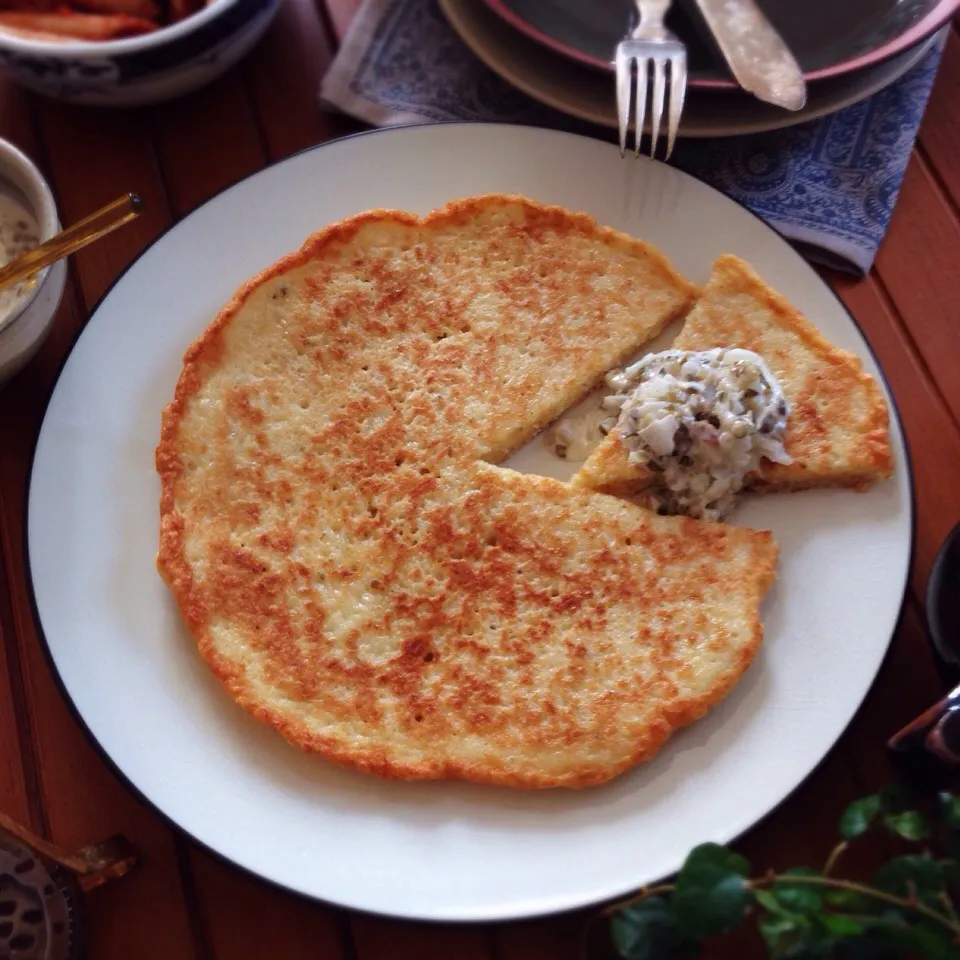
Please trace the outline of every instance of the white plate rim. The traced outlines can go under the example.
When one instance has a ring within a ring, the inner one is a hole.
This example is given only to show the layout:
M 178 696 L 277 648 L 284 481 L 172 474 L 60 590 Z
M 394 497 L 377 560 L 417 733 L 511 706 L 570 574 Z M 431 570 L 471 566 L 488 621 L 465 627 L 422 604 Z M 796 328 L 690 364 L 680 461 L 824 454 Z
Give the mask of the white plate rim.
M 95 735 L 68 690 L 43 627 L 37 600 L 31 561 L 29 532 L 30 500 L 38 451 L 47 415 L 62 376 L 76 348 L 112 291 L 158 242 L 213 201 L 261 173 L 302 156 L 342 142 L 397 131 L 442 127 L 519 129 L 603 143 L 600 139 L 577 133 L 506 123 L 488 123 L 469 121 L 440 121 L 369 129 L 321 142 L 269 163 L 256 172 L 235 179 L 163 229 L 117 274 L 89 311 L 87 319 L 75 333 L 58 366 L 43 408 L 40 424 L 32 443 L 23 495 L 21 536 L 24 582 L 36 636 L 56 686 L 70 714 L 97 755 L 133 797 L 164 823 L 216 860 L 271 886 L 301 899 L 370 916 L 431 923 L 464 924 L 504 922 L 530 919 L 598 906 L 621 897 L 637 887 L 600 892 L 536 907 L 526 905 L 518 909 L 452 915 L 373 908 L 311 893 L 261 873 L 213 847 L 180 824 L 133 782 Z M 771 816 L 818 771 L 854 721 L 889 656 L 891 644 L 908 595 L 910 571 L 915 558 L 917 514 L 913 462 L 898 405 L 883 367 L 855 317 L 835 292 L 797 252 L 790 240 L 747 207 L 686 171 L 676 171 L 739 206 L 778 239 L 787 244 L 846 315 L 876 367 L 890 407 L 890 427 L 898 436 L 902 447 L 904 479 L 907 489 L 906 506 L 909 516 L 909 544 L 894 625 L 863 695 L 819 759 L 765 812 L 721 841 L 731 844 Z

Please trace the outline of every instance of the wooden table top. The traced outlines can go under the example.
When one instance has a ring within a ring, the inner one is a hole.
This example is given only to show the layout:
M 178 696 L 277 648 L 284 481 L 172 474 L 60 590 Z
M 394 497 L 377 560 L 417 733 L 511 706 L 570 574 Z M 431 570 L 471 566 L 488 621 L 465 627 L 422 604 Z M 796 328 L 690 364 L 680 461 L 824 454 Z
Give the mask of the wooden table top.
M 57 104 L 0 81 L 0 132 L 37 160 L 55 188 L 63 221 L 69 224 L 126 189 L 140 192 L 147 205 L 138 221 L 76 256 L 53 332 L 36 359 L 0 396 L 0 809 L 65 847 L 77 847 L 121 831 L 139 848 L 144 862 L 134 873 L 88 895 L 91 956 L 100 960 L 143 958 L 329 958 L 333 960 L 447 960 L 564 960 L 577 956 L 583 913 L 516 924 L 450 927 L 409 924 L 356 915 L 281 892 L 203 853 L 138 802 L 112 774 L 81 731 L 60 695 L 36 635 L 24 580 L 22 514 L 28 459 L 60 360 L 104 289 L 153 237 L 223 186 L 303 147 L 358 129 L 358 123 L 320 111 L 318 85 L 358 0 L 285 0 L 277 21 L 254 52 L 219 82 L 179 102 L 128 112 L 99 111 Z M 916 542 L 910 589 L 900 623 L 882 672 L 852 725 L 815 773 L 791 798 L 736 844 L 758 867 L 784 867 L 825 855 L 833 844 L 837 817 L 847 802 L 889 779 L 884 739 L 943 693 L 923 635 L 923 591 L 935 550 L 960 513 L 960 214 L 960 40 L 955 25 L 890 227 L 871 276 L 861 281 L 823 273 L 853 313 L 880 359 L 899 406 L 913 459 L 917 507 Z M 760 957 L 759 941 L 748 940 L 739 955 Z

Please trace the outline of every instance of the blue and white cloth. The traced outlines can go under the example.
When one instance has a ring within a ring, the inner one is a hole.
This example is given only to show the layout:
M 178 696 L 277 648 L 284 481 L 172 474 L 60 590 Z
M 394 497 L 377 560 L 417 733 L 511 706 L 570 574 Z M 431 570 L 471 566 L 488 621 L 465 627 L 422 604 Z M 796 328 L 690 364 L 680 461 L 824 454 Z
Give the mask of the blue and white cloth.
M 680 141 L 670 161 L 747 206 L 801 248 L 808 258 L 859 274 L 869 271 L 889 221 L 942 52 L 942 40 L 900 80 L 870 98 L 827 117 L 781 131 L 709 140 Z M 515 122 L 584 132 L 610 139 L 613 132 L 577 121 L 531 99 L 494 74 L 468 49 L 445 20 L 434 0 L 364 0 L 321 87 L 322 102 L 375 126 L 446 120 Z

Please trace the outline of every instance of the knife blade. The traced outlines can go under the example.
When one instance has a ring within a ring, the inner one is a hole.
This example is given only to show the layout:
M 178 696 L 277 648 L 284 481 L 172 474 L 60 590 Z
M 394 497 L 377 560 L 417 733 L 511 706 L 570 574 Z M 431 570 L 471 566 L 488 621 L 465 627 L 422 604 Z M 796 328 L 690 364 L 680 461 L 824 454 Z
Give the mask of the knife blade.
M 792 111 L 800 110 L 806 104 L 806 84 L 800 67 L 781 36 L 772 25 L 754 0 L 694 0 L 722 54 L 739 85 L 760 99 Z

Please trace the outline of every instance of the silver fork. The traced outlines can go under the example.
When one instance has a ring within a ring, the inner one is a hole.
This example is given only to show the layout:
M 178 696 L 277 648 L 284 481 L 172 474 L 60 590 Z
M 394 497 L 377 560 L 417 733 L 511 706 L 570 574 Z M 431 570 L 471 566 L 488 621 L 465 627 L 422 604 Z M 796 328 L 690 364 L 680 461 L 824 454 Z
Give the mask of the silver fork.
M 687 79 L 687 58 L 685 45 L 664 26 L 664 20 L 673 0 L 634 0 L 639 20 L 637 26 L 617 45 L 615 57 L 617 105 L 621 156 L 625 154 L 631 113 L 635 114 L 635 155 L 639 156 L 646 112 L 649 75 L 652 71 L 651 128 L 650 156 L 655 158 L 666 95 L 668 65 L 669 69 L 669 102 L 666 119 L 667 131 L 666 160 L 671 156 L 678 130 L 684 102 Z M 633 80 L 636 76 L 635 97 Z

